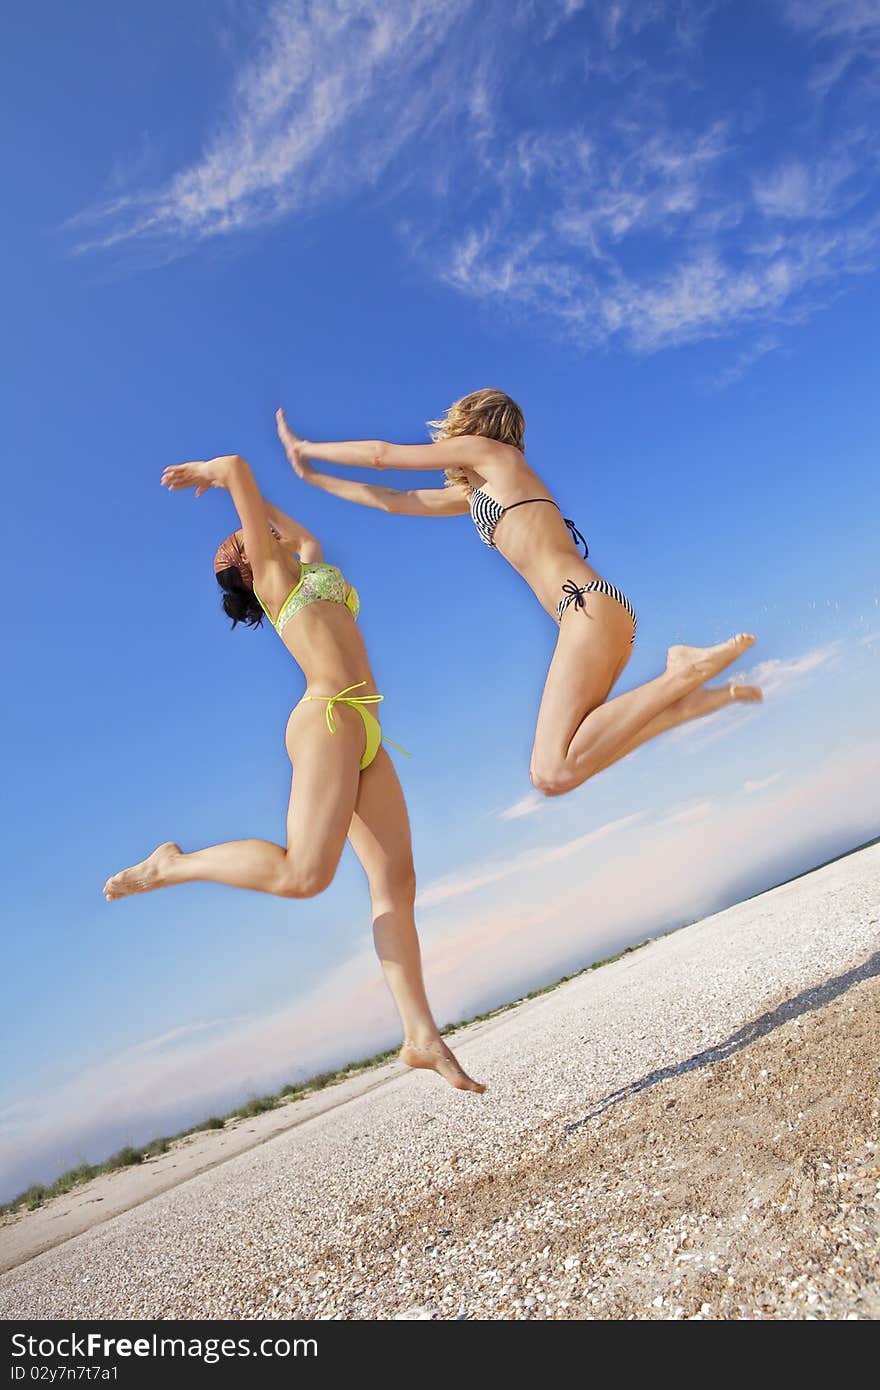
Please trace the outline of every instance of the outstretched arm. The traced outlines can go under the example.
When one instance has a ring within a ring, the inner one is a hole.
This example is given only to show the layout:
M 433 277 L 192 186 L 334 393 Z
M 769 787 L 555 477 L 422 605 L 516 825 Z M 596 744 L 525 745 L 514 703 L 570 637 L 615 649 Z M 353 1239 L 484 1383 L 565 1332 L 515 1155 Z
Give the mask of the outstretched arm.
M 402 490 L 387 486 L 362 483 L 334 477 L 311 469 L 306 479 L 314 486 L 339 498 L 390 513 L 430 517 L 442 517 L 466 514 L 470 505 L 462 487 L 455 486 L 444 488 Z
M 387 512 L 423 516 L 454 516 L 466 513 L 470 505 L 464 488 L 458 485 L 443 488 L 402 490 L 391 487 L 340 479 L 317 471 L 309 464 L 303 451 L 303 443 L 289 428 L 280 409 L 276 415 L 279 436 L 291 465 L 298 477 L 323 491 L 346 500 Z
M 523 460 L 520 452 L 512 446 L 482 436 L 461 436 L 421 445 L 399 445 L 377 440 L 318 443 L 301 439 L 294 435 L 288 426 L 282 410 L 277 410 L 276 417 L 279 434 L 286 448 L 285 434 L 292 440 L 303 458 L 351 467 L 420 471 L 472 469 L 488 479 L 509 467 L 512 462 Z

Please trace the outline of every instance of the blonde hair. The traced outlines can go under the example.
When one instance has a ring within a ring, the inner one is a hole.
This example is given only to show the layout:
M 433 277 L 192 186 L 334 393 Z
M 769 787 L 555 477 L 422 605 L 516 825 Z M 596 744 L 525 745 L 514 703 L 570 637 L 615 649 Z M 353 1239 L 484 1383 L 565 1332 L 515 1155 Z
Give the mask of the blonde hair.
M 466 395 L 453 403 L 441 419 L 428 421 L 428 427 L 433 441 L 468 435 L 487 437 L 512 446 L 522 452 L 526 420 L 521 409 L 509 396 L 497 389 L 485 388 Z M 465 473 L 458 469 L 447 469 L 445 473 L 447 486 L 462 484 L 467 488 L 471 486 Z

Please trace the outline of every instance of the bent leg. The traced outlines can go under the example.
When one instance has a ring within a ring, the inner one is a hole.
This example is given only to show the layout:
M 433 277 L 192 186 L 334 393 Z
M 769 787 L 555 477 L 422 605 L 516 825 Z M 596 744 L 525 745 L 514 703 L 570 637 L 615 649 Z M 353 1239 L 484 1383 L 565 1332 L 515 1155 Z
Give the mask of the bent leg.
M 533 785 L 546 795 L 559 795 L 578 786 L 654 734 L 646 732 L 654 721 L 721 671 L 754 643 L 754 637 L 743 634 L 710 648 L 671 647 L 666 670 L 661 676 L 611 700 L 607 698 L 627 662 L 631 625 L 623 608 L 605 595 L 595 595 L 588 614 L 572 610 L 563 617 L 557 646 L 548 674 L 538 718 L 530 772 Z M 661 722 L 655 725 L 655 734 L 673 725 Z
M 734 703 L 754 703 L 763 700 L 763 694 L 759 687 L 734 683 L 715 688 L 702 687 L 670 705 L 646 725 L 595 771 L 601 771 L 612 765 L 644 743 L 679 726 L 711 714 Z
M 317 703 L 298 705 L 289 719 L 286 741 L 294 771 L 287 820 L 287 847 L 262 840 L 233 841 L 186 854 L 172 841 L 159 846 L 147 860 L 110 878 L 103 888 L 108 901 L 161 887 L 203 880 L 295 899 L 314 896 L 328 886 L 335 872 L 344 845 L 357 794 L 360 761 L 364 743 L 363 722 L 355 710 L 338 711 L 334 736 L 327 731 L 323 706 Z
M 468 1077 L 442 1039 L 432 1015 L 425 990 L 414 910 L 416 882 L 413 864 L 409 820 L 400 783 L 388 753 L 382 748 L 369 768 L 361 776 L 355 810 L 349 830 L 349 839 L 367 877 L 371 896 L 374 942 L 383 971 L 401 1018 L 405 1039 L 400 1058 L 410 1067 L 433 1069 L 457 1089 L 481 1092 L 486 1088 Z

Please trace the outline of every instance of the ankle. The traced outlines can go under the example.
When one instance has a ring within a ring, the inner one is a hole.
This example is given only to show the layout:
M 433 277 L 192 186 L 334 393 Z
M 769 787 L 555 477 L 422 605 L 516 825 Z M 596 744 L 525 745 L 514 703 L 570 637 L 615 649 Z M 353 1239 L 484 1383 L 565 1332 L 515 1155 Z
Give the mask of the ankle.
M 421 1049 L 428 1047 L 442 1041 L 439 1031 L 436 1027 L 423 1026 L 406 1030 L 402 1046 L 411 1046 Z

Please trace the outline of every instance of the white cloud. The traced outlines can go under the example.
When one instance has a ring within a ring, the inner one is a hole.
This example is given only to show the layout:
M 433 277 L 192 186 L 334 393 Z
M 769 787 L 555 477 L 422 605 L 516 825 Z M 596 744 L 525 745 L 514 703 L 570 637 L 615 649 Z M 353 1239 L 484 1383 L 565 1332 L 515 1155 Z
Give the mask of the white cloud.
M 781 345 L 781 338 L 776 334 L 767 334 L 761 336 L 753 343 L 739 352 L 732 363 L 726 368 L 716 374 L 708 384 L 716 389 L 724 389 L 740 379 L 762 358 L 778 350 Z
M 790 124 L 781 156 L 767 169 L 759 117 L 734 109 L 697 124 L 672 114 L 672 103 L 661 90 L 663 78 L 676 97 L 694 81 L 700 69 L 682 63 L 682 48 L 671 31 L 671 9 L 664 6 L 665 41 L 652 57 L 649 73 L 610 95 L 590 87 L 593 121 L 568 130 L 553 123 L 520 136 L 508 158 L 486 150 L 485 179 L 502 189 L 493 212 L 439 246 L 429 244 L 422 255 L 460 292 L 545 318 L 585 347 L 618 337 L 640 352 L 731 334 L 743 327 L 798 324 L 823 305 L 843 279 L 873 270 L 880 261 L 880 221 L 869 211 L 855 218 L 852 211 L 878 182 L 873 135 L 876 114 L 841 117 L 831 132 L 814 133 L 815 94 L 804 81 L 800 93 L 802 124 Z M 766 331 L 755 345 L 744 351 L 718 384 L 727 384 L 779 342 Z M 606 43 L 613 48 L 620 40 L 621 23 L 606 23 Z
M 748 794 L 754 794 L 764 790 L 777 782 L 784 776 L 784 772 L 775 772 L 761 779 L 753 780 L 746 780 L 743 785 L 743 791 Z
M 880 35 L 880 11 L 875 0 L 783 0 L 783 10 L 791 23 L 798 27 L 814 31 L 824 37 L 853 37 L 864 40 Z
M 456 901 L 446 920 L 423 933 L 425 970 L 432 1003 L 440 1018 L 461 1017 L 485 1007 L 488 989 L 496 1002 L 617 949 L 621 944 L 717 909 L 749 872 L 774 872 L 781 878 L 800 867 L 814 844 L 826 844 L 835 836 L 853 843 L 875 823 L 880 745 L 875 742 L 788 776 L 785 786 L 753 800 L 735 796 L 718 802 L 696 831 L 686 819 L 659 825 L 632 817 L 632 831 L 612 841 L 617 850 L 570 860 L 564 883 L 552 854 L 533 862 L 528 903 L 518 888 L 468 916 Z M 51 1177 L 85 1155 L 96 1159 L 129 1140 L 138 1143 L 237 1102 L 244 1096 L 389 1045 L 397 1031 L 393 1010 L 371 954 L 365 951 L 328 977 L 317 991 L 270 1015 L 231 1025 L 219 1036 L 204 1037 L 199 1024 L 193 1024 L 189 1043 L 171 1051 L 145 1044 L 112 1056 L 55 1090 L 47 1087 L 33 1101 L 11 1103 L 0 1116 L 4 1190 L 10 1193 L 32 1180 Z M 561 855 L 573 855 L 572 843 L 558 847 Z
M 196 1022 L 180 1026 L 141 1043 L 131 1050 L 131 1055 L 143 1055 L 167 1051 L 198 1035 L 219 1031 L 247 1021 L 246 1016 L 235 1016 L 230 1018 Z
M 673 810 L 661 818 L 658 823 L 660 827 L 669 825 L 684 824 L 691 824 L 703 820 L 712 813 L 713 805 L 711 800 L 702 800 L 681 808 Z
M 473 866 L 434 881 L 418 893 L 417 906 L 422 909 L 432 907 L 502 881 L 514 875 L 535 870 L 562 861 L 580 852 L 596 842 L 630 827 L 643 819 L 644 813 L 639 812 L 610 822 L 568 841 L 526 851 L 512 858 Z
M 400 227 L 400 198 L 406 197 L 404 244 L 426 270 L 463 295 L 537 318 L 584 346 L 619 339 L 638 352 L 801 321 L 826 302 L 842 279 L 874 269 L 880 259 L 880 219 L 852 209 L 876 185 L 875 108 L 841 113 L 828 131 L 814 119 L 817 97 L 807 77 L 787 95 L 792 113 L 776 139 L 770 168 L 760 115 L 771 98 L 764 92 L 749 105 L 716 92 L 708 102 L 698 46 L 719 5 L 653 0 L 556 0 L 554 4 L 415 0 L 275 0 L 255 51 L 211 116 L 215 128 L 197 159 L 157 188 L 118 195 L 75 222 L 84 246 L 109 248 L 146 241 L 166 258 L 208 237 L 231 234 L 303 210 L 379 192 Z M 872 3 L 790 0 L 780 11 L 803 47 L 865 44 L 880 32 Z M 528 70 L 533 114 L 514 118 L 509 95 L 517 91 Z M 558 100 L 559 84 L 572 79 L 574 52 L 579 53 L 577 103 Z M 752 348 L 730 370 L 731 379 L 766 349 Z M 690 108 L 681 98 L 688 91 L 700 96 Z M 571 53 L 559 55 L 569 34 Z
M 754 200 L 759 211 L 768 218 L 811 220 L 838 216 L 849 209 L 859 196 L 858 192 L 846 194 L 842 191 L 854 173 L 854 164 L 846 150 L 838 150 L 833 158 L 822 159 L 812 164 L 799 160 L 788 161 L 769 172 L 756 177 L 753 182 Z
M 757 664 L 747 675 L 749 683 L 759 685 L 766 695 L 778 695 L 831 661 L 839 654 L 841 642 L 834 642 L 828 645 L 809 651 L 798 657 L 786 659 L 772 658 Z
M 406 145 L 452 107 L 460 110 L 475 98 L 469 88 L 449 82 L 445 62 L 437 61 L 454 26 L 474 0 L 446 0 L 442 6 L 427 0 L 324 0 L 316 6 L 302 0 L 277 0 L 268 13 L 255 55 L 243 68 L 226 100 L 227 115 L 199 158 L 157 189 L 119 196 L 77 219 L 78 227 L 94 225 L 79 249 L 109 248 L 134 239 L 171 239 L 179 245 L 260 225 L 320 200 L 354 193 L 358 187 L 373 184 Z
M 498 819 L 504 821 L 516 819 L 535 814 L 546 807 L 547 801 L 535 792 L 531 792 L 498 813 Z
M 745 264 L 733 264 L 710 245 L 685 250 L 673 268 L 658 275 L 628 275 L 598 247 L 592 263 L 578 265 L 567 259 L 568 250 L 537 233 L 511 239 L 495 226 L 471 232 L 453 247 L 443 273 L 448 283 L 478 299 L 502 299 L 556 319 L 585 345 L 620 335 L 639 351 L 651 352 L 668 346 L 728 335 L 735 329 L 766 322 L 799 321 L 822 301 L 817 294 L 842 277 L 870 271 L 880 258 L 880 219 L 874 218 L 857 227 L 801 231 L 777 243 L 779 249 L 763 257 L 756 252 Z
M 842 642 L 836 641 L 791 658 L 770 658 L 733 677 L 737 684 L 759 685 L 766 697 L 775 698 L 823 667 L 831 667 L 842 649 Z M 761 717 L 762 704 L 734 700 L 711 715 L 686 723 L 663 735 L 663 742 L 680 746 L 689 753 L 700 752 L 735 734 L 740 734 L 745 723 Z
M 824 97 L 844 78 L 857 73 L 864 88 L 876 87 L 876 64 L 880 54 L 880 11 L 874 0 L 782 0 L 782 12 L 792 26 L 812 37 L 816 45 L 817 56 L 808 78 L 809 84 L 819 96 Z

